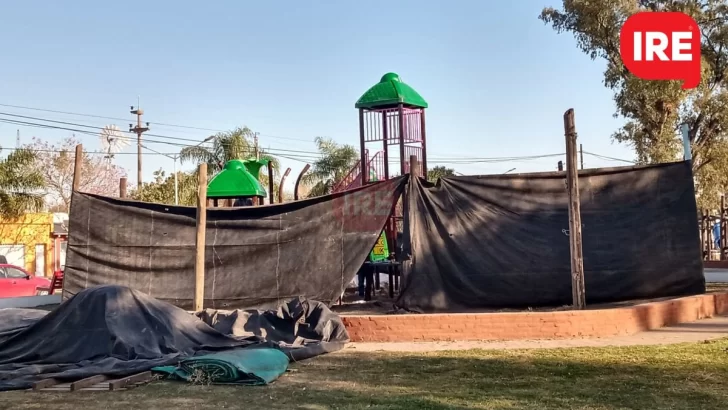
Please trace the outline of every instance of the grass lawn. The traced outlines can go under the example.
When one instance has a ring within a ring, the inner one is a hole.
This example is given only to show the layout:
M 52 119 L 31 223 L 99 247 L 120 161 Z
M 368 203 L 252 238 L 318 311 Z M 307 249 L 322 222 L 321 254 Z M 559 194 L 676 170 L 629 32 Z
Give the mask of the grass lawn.
M 341 353 L 328 355 L 292 365 L 291 370 L 270 386 L 260 387 L 206 386 L 167 382 L 158 382 L 126 392 L 31 393 L 27 392 L 0 393 L 0 408 L 12 409 L 208 409 L 522 409 L 728 409 L 728 338 L 711 342 L 667 346 L 500 351 L 474 350 L 418 354 L 396 353 Z

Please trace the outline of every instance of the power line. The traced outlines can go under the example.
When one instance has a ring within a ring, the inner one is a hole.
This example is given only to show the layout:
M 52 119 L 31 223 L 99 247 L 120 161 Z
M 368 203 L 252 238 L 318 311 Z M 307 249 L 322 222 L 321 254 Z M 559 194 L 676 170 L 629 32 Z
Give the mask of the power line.
M 63 130 L 93 136 L 97 136 L 100 134 L 81 129 L 43 124 L 32 122 L 0 118 L 0 123 L 4 123 L 41 128 Z M 200 141 L 194 139 L 175 137 L 149 133 L 144 135 L 160 138 L 164 138 L 174 141 L 186 141 L 195 142 L 198 144 L 189 144 L 177 143 L 166 141 L 161 141 L 156 139 L 144 138 L 142 142 L 170 145 L 185 148 L 200 145 Z M 21 118 L 37 119 L 35 120 L 50 122 L 58 124 L 102 130 L 101 127 L 44 119 L 35 117 L 21 116 L 17 116 Z M 295 150 L 280 148 L 274 148 L 273 150 L 295 153 L 302 153 L 319 155 L 319 153 L 314 151 Z M 134 137 L 123 135 L 117 138 L 133 142 L 138 141 Z M 4 113 L 0 112 L 0 115 L 9 115 Z M 217 142 L 222 145 L 226 145 L 219 142 Z M 121 131 L 128 133 L 127 131 Z
M 460 164 L 465 165 L 469 164 L 486 163 L 512 162 L 519 161 L 526 161 L 546 158 L 559 157 L 566 155 L 563 153 L 559 153 L 555 154 L 549 154 L 528 156 L 512 157 L 502 157 L 480 158 L 461 159 L 451 160 L 429 160 L 428 163 L 455 164 Z
M 275 156 L 299 161 L 308 160 L 316 160 L 320 158 L 310 155 L 297 155 L 285 153 L 284 154 L 280 154 L 275 151 L 269 150 L 263 151 L 263 155 L 268 154 Z M 18 148 L 9 148 L 1 147 L 0 151 L 4 150 L 13 151 L 23 150 L 32 152 L 55 153 L 69 153 L 73 150 L 58 150 L 44 149 L 24 147 Z M 170 157 L 175 156 L 179 156 L 179 152 L 166 152 L 168 153 L 153 150 L 144 146 L 142 147 L 150 151 L 149 155 L 160 155 Z M 107 155 L 110 153 L 103 151 L 83 151 L 87 154 L 92 154 Z M 137 155 L 137 152 L 117 152 L 112 155 Z M 248 150 L 243 150 L 241 153 L 248 154 L 252 157 L 254 153 L 254 150 L 250 149 Z
M 7 104 L 0 104 L 0 106 L 5 107 L 43 112 L 55 113 L 58 114 L 79 116 L 83 117 L 103 119 L 127 122 L 130 119 L 126 118 L 112 117 L 89 114 L 71 112 L 31 107 Z M 167 127 L 214 132 L 227 132 L 224 130 L 216 129 L 192 126 L 166 123 L 150 121 L 150 124 Z M 272 135 L 260 134 L 269 138 L 289 140 L 308 142 L 312 142 L 312 140 L 298 138 L 286 137 Z
M 583 153 L 589 155 L 602 159 L 613 161 L 623 162 L 632 164 L 636 164 L 636 162 L 634 161 L 628 160 L 612 157 L 602 155 L 589 152 L 585 151 L 583 151 Z

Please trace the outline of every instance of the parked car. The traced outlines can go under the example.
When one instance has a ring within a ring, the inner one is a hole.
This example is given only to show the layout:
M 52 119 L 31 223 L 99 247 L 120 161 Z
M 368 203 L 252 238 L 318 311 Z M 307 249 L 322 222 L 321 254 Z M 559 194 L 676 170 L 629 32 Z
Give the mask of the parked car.
M 34 276 L 21 267 L 8 264 L 0 264 L 0 298 L 29 296 L 46 295 L 50 294 L 51 285 L 51 281 L 46 278 Z

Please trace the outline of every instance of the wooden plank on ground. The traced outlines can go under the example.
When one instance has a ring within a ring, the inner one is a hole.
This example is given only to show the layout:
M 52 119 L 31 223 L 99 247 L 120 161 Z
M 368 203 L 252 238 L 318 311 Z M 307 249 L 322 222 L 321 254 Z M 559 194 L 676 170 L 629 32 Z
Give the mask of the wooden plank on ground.
M 48 379 L 44 379 L 37 382 L 33 383 L 32 388 L 35 391 L 41 390 L 48 387 L 54 386 L 60 384 L 60 381 L 56 379 L 50 378 Z
M 118 390 L 125 387 L 130 384 L 133 384 L 146 382 L 152 379 L 152 371 L 147 371 L 145 372 L 133 375 L 120 379 L 111 381 L 109 384 L 109 390 Z
M 84 388 L 90 387 L 94 385 L 108 380 L 108 376 L 102 375 L 96 375 L 71 383 L 70 388 L 71 391 L 77 391 Z

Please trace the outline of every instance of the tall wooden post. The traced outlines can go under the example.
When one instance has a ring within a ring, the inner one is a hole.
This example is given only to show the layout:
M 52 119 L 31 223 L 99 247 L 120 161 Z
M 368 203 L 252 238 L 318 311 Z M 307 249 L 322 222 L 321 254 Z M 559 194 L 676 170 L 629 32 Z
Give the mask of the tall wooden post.
M 207 163 L 202 163 L 199 167 L 198 194 L 196 220 L 196 238 L 195 279 L 194 310 L 195 312 L 203 310 L 204 296 L 205 274 L 205 248 L 207 191 Z
M 121 179 L 120 177 L 119 188 L 119 197 L 123 199 L 127 197 L 127 177 L 122 177 Z
M 582 230 L 578 181 L 577 158 L 577 151 L 576 144 L 577 136 L 575 127 L 574 110 L 569 108 L 564 115 L 564 127 L 565 133 L 567 161 L 566 165 L 567 177 L 567 185 L 569 201 L 569 234 L 571 261 L 572 293 L 573 305 L 575 309 L 584 309 L 586 304 L 585 301 L 585 283 L 583 265 Z
M 268 173 L 269 203 L 271 205 L 275 203 L 274 182 L 273 179 L 273 166 L 271 161 L 268 161 L 267 168 Z
M 74 167 L 74 171 L 72 183 L 72 191 L 79 191 L 82 173 L 83 157 L 83 149 L 82 144 L 78 144 L 75 148 Z

